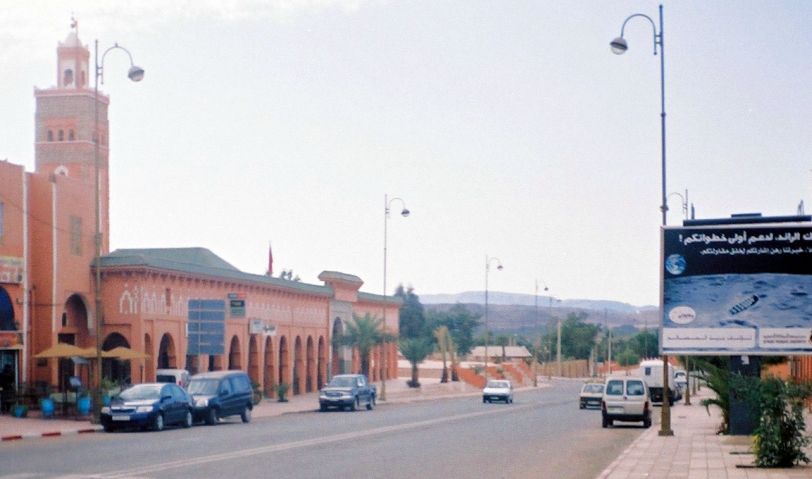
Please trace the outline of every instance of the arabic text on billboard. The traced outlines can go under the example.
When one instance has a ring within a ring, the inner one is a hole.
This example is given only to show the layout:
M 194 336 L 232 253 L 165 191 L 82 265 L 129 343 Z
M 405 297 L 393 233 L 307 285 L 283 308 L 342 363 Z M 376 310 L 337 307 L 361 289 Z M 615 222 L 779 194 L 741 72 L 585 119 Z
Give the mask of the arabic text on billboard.
M 664 228 L 663 233 L 663 290 L 662 351 L 669 354 L 750 354 L 771 355 L 812 353 L 812 225 L 796 225 L 685 227 Z

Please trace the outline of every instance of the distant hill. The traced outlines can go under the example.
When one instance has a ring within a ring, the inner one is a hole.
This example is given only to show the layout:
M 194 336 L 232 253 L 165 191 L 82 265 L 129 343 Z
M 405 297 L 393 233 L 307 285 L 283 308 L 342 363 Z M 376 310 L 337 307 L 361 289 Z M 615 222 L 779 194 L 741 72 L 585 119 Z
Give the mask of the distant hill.
M 571 300 L 550 300 L 549 296 L 538 295 L 538 310 L 536 310 L 536 299 L 535 295 L 497 292 L 488 292 L 488 321 L 490 330 L 498 334 L 536 334 L 556 325 L 558 319 L 564 319 L 572 313 L 585 315 L 588 322 L 616 328 L 625 326 L 639 329 L 648 328 L 653 329 L 658 327 L 658 308 L 653 306 L 644 306 L 640 307 L 616 301 L 579 299 Z M 472 291 L 455 294 L 433 294 L 419 295 L 420 300 L 427 311 L 444 311 L 457 304 L 464 304 L 473 312 L 484 316 L 484 291 Z

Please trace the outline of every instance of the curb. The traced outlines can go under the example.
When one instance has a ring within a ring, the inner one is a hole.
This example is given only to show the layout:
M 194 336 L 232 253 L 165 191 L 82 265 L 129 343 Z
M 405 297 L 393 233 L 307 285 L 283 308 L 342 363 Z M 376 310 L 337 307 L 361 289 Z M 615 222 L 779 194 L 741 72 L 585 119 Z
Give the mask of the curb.
M 0 441 L 4 442 L 7 441 L 13 441 L 25 439 L 66 436 L 70 435 L 94 433 L 100 431 L 100 428 L 88 428 L 69 431 L 51 431 L 39 433 L 7 435 L 0 437 Z

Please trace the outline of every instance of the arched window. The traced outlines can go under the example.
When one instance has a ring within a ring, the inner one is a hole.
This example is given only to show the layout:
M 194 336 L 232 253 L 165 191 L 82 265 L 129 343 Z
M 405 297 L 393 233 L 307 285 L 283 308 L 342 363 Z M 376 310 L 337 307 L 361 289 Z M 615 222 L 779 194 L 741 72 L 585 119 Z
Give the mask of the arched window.
M 68 135 L 68 141 L 74 141 L 75 139 L 74 130 L 70 129 Z
M 60 129 L 58 132 L 58 141 L 64 141 L 64 131 Z
M 67 69 L 64 71 L 63 78 L 63 86 L 69 86 L 73 84 L 74 77 L 73 74 L 73 70 L 71 69 Z
M 52 130 L 48 130 L 47 135 L 47 140 L 48 142 L 52 142 L 54 141 L 53 136 L 53 132 Z

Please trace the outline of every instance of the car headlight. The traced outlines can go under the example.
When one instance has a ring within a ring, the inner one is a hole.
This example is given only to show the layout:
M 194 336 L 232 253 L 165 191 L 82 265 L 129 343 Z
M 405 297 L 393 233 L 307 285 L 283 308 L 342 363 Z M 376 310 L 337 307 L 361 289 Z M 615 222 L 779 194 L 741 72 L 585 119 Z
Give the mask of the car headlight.
M 325 393 L 321 392 L 319 395 L 320 398 L 325 399 L 327 398 L 327 395 Z
M 206 398 L 200 398 L 195 401 L 195 405 L 198 407 L 207 407 L 208 405 L 208 399 Z
M 153 406 L 139 406 L 137 407 L 136 408 L 136 412 L 139 413 L 148 413 L 153 411 Z
M 110 408 L 106 406 L 101 408 L 101 414 L 110 414 Z

